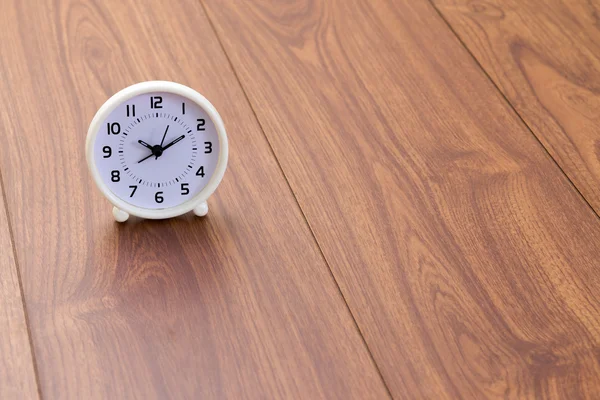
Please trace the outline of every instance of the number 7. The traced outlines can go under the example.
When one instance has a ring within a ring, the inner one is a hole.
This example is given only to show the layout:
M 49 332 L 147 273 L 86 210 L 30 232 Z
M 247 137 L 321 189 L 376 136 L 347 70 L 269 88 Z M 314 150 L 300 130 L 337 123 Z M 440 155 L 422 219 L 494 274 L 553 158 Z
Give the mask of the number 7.
M 134 197 L 133 196 L 135 193 L 137 189 L 137 186 L 136 185 L 132 185 L 128 187 L 133 189 L 133 190 L 131 194 L 130 193 L 130 197 Z

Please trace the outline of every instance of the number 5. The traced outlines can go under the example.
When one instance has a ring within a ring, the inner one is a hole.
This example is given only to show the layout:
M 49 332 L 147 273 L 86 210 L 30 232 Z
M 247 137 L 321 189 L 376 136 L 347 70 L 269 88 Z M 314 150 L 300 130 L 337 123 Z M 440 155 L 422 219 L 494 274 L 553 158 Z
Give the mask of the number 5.
M 181 195 L 187 195 L 191 192 L 190 191 L 188 187 L 189 184 L 187 183 L 182 183 L 181 186 Z

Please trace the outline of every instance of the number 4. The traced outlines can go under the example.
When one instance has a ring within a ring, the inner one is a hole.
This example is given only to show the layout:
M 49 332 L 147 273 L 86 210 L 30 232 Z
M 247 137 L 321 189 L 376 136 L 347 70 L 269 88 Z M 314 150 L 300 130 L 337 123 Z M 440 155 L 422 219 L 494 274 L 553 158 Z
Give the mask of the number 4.
M 196 176 L 199 176 L 204 177 L 205 175 L 204 171 L 204 167 L 202 166 L 201 165 L 196 173 Z

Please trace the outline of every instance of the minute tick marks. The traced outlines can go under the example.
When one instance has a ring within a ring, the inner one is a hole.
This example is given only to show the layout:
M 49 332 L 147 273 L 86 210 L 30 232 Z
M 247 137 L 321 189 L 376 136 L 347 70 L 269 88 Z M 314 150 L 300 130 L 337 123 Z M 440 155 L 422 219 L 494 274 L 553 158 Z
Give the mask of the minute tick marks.
M 217 132 L 209 116 L 205 111 L 194 103 L 184 102 L 182 97 L 166 93 L 153 93 L 130 98 L 106 117 L 103 121 L 104 136 L 99 135 L 103 142 L 98 144 L 97 154 L 105 156 L 114 151 L 113 157 L 100 159 L 100 155 L 96 156 L 102 178 L 113 193 L 128 202 L 145 208 L 154 209 L 174 206 L 190 199 L 205 187 L 210 180 L 219 159 L 219 141 Z M 161 112 L 150 108 L 150 97 L 161 98 Z M 212 149 L 211 153 L 204 153 L 206 142 L 211 142 Z M 110 136 L 106 131 L 107 124 L 115 124 Z M 195 173 L 200 167 L 206 172 L 199 175 Z M 200 132 L 202 140 L 195 139 Z M 128 118 L 126 106 L 130 106 Z M 134 104 L 136 115 L 132 115 Z M 196 129 L 198 124 L 204 130 Z M 185 115 L 182 105 L 185 103 Z M 201 125 L 197 121 L 204 121 Z

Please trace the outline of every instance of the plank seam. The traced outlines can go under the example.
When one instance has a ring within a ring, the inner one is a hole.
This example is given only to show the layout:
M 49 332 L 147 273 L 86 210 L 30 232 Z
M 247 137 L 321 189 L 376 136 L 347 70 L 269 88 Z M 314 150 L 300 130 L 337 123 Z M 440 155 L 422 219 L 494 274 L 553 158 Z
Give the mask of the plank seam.
M 206 7 L 203 0 L 198 0 L 201 6 L 220 47 L 238 83 L 247 103 L 252 111 L 254 117 L 273 155 L 278 167 L 282 174 L 287 185 L 291 192 L 303 218 L 307 226 L 323 260 L 350 315 L 357 331 L 359 334 L 373 364 L 390 399 L 394 398 L 393 397 L 380 369 L 351 309 L 331 268 L 329 263 L 303 210 L 283 168 L 266 134 L 263 126 L 238 75 L 232 61 L 229 56 Z
M 518 118 L 535 139 L 544 152 L 562 173 L 573 188 L 583 200 L 588 207 L 592 210 L 596 218 L 600 220 L 600 216 L 591 204 L 579 189 L 574 182 L 551 154 L 547 148 L 529 125 L 504 93 L 482 65 L 447 19 L 442 14 L 438 7 L 435 6 L 434 0 L 427 0 L 437 14 L 466 51 L 474 61 L 479 68 L 484 74 Z
M 41 400 L 43 399 L 40 381 L 37 361 L 36 359 L 34 346 L 26 303 L 21 274 L 19 261 L 17 256 L 17 252 L 15 242 L 11 220 L 11 217 L 8 206 L 8 200 L 6 193 L 2 172 L 0 170 L 0 193 L 4 201 L 4 205 L 7 222 L 13 255 L 17 276 L 23 312 L 25 320 L 33 367 L 38 398 Z

